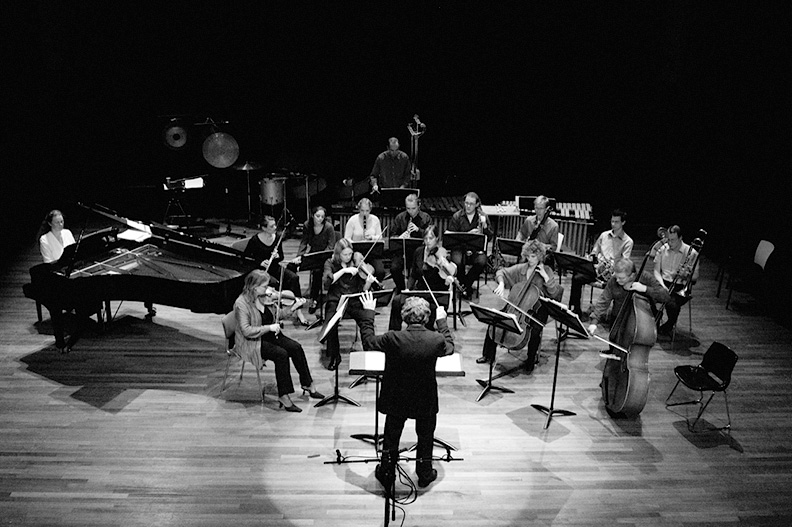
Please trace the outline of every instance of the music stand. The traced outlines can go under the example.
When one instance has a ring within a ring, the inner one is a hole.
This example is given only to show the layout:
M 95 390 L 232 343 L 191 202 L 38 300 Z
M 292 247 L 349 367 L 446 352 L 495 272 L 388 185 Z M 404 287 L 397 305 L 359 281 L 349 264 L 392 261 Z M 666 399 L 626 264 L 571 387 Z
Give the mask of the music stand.
M 445 308 L 449 303 L 451 292 L 447 290 L 438 291 L 418 290 L 412 290 L 406 289 L 400 293 L 405 297 L 420 297 L 427 301 L 430 305 L 434 305 L 435 301 L 432 296 L 432 294 L 439 304 Z
M 393 207 L 400 208 L 404 207 L 405 199 L 409 194 L 416 194 L 420 196 L 420 189 L 406 188 L 400 188 L 397 187 L 393 188 L 379 188 L 380 193 L 379 202 L 380 207 L 385 208 L 389 208 Z
M 521 256 L 522 248 L 526 242 L 514 239 L 504 238 L 496 238 L 495 244 L 496 243 L 501 254 L 505 254 L 517 257 L 518 261 Z
M 386 289 L 388 290 L 371 291 L 377 307 L 384 307 L 391 303 L 394 291 L 393 289 Z M 363 374 L 349 384 L 348 388 L 352 389 L 359 385 L 367 382 L 372 376 Z
M 310 271 L 323 268 L 325 263 L 333 254 L 333 250 L 327 250 L 303 254 L 299 266 L 299 271 L 309 271 L 309 280 L 313 281 L 313 273 Z M 313 329 L 322 323 L 324 317 L 320 315 L 313 323 L 306 327 L 306 331 Z
M 359 252 L 364 255 L 368 255 L 367 258 L 382 258 L 384 250 L 384 240 L 367 240 L 365 241 L 353 241 L 351 242 L 354 252 Z
M 523 331 L 517 320 L 515 315 L 507 313 L 473 303 L 470 303 L 471 311 L 475 317 L 486 325 L 495 328 L 499 328 L 516 333 L 521 334 Z M 514 393 L 513 390 L 497 386 L 492 384 L 492 373 L 495 360 L 491 360 L 489 366 L 489 376 L 487 381 L 477 379 L 477 382 L 484 388 L 477 398 L 476 402 L 480 401 L 490 390 L 497 390 L 506 393 Z
M 419 246 L 420 247 L 423 243 L 422 238 L 417 238 L 411 237 L 403 238 L 397 236 L 388 238 L 388 243 L 389 251 L 393 253 L 399 252 L 400 248 L 404 260 L 403 273 L 406 281 L 407 280 L 412 262 L 412 258 L 408 259 L 408 254 L 411 258 Z
M 590 277 L 590 281 L 595 281 L 597 275 L 592 261 L 571 253 L 553 252 L 560 279 L 563 270 L 570 270 L 574 273 L 580 273 Z
M 576 331 L 584 338 L 588 338 L 589 334 L 577 315 L 563 304 L 554 300 L 539 296 L 542 305 L 546 307 L 550 316 L 558 322 L 557 329 L 558 335 L 562 332 L 561 328 L 565 326 L 570 330 Z M 554 408 L 554 401 L 556 390 L 561 344 L 562 339 L 557 337 L 556 355 L 551 399 L 549 407 L 537 404 L 530 405 L 537 410 L 546 414 L 547 416 L 543 429 L 548 428 L 553 415 L 572 416 L 577 414 L 571 411 Z
M 464 232 L 458 232 L 446 231 L 443 235 L 443 247 L 449 251 L 460 250 L 464 255 L 467 251 L 476 252 L 484 252 L 486 245 L 486 236 L 483 234 Z M 464 324 L 463 318 L 468 312 L 461 311 L 461 304 L 462 296 L 459 294 L 459 309 L 455 309 L 457 315 Z M 466 257 L 465 257 L 462 265 L 465 265 Z

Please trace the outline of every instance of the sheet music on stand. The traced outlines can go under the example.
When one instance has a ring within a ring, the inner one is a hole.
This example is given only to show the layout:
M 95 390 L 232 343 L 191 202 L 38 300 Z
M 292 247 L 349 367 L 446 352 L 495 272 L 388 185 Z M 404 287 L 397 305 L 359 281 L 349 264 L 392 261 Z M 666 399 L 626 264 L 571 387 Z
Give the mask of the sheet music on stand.
M 405 198 L 411 194 L 417 194 L 420 198 L 420 189 L 390 187 L 388 188 L 380 188 L 379 206 L 385 208 L 403 208 L 405 203 Z
M 521 257 L 522 249 L 526 241 L 521 241 L 514 239 L 502 238 L 498 237 L 495 242 L 499 249 L 502 254 L 514 256 L 519 259 Z
M 486 245 L 486 236 L 483 234 L 464 232 L 445 231 L 443 235 L 443 247 L 449 251 L 458 250 L 480 252 L 484 252 Z
M 449 303 L 451 294 L 449 290 L 438 291 L 418 290 L 412 290 L 406 289 L 401 292 L 404 298 L 411 297 L 421 297 L 432 305 L 434 305 L 434 298 L 442 306 L 447 307 Z
M 384 248 L 384 240 L 367 240 L 363 241 L 352 241 L 353 250 L 364 255 L 368 254 L 368 258 L 380 258 L 383 256 Z M 369 252 L 370 248 L 372 252 Z
M 592 281 L 596 280 L 597 274 L 592 261 L 571 253 L 559 252 L 555 252 L 553 253 L 559 273 L 566 269 L 582 274 Z
M 317 269 L 323 267 L 327 259 L 331 258 L 333 254 L 333 250 L 328 250 L 324 251 L 320 251 L 309 253 L 302 255 L 299 267 L 301 271 Z
M 408 258 L 414 254 L 416 249 L 423 244 L 423 239 L 413 237 L 403 238 L 395 236 L 388 238 L 388 251 L 392 253 L 399 253 Z

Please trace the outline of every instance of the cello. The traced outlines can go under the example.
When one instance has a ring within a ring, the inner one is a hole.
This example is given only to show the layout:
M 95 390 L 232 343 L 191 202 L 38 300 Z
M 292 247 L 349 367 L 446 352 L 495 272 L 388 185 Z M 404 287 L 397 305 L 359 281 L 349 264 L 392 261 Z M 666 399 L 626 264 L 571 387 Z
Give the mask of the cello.
M 601 387 L 606 410 L 612 418 L 636 417 L 643 409 L 647 399 L 649 384 L 648 355 L 657 338 L 656 326 L 649 299 L 630 291 L 619 311 L 609 334 L 609 339 L 612 343 L 608 357 L 603 372 Z M 662 236 L 645 255 L 636 279 L 642 275 L 649 257 L 665 240 Z
M 532 327 L 529 321 L 543 327 L 542 323 L 534 317 L 539 306 L 540 288 L 534 281 L 541 280 L 541 276 L 533 270 L 533 274 L 529 280 L 515 284 L 510 290 L 506 305 L 503 310 L 506 313 L 511 313 L 515 315 L 520 326 L 526 328 L 522 333 L 516 333 L 492 326 L 487 330 L 491 339 L 498 345 L 505 347 L 510 350 L 519 350 L 526 346 L 530 338 Z

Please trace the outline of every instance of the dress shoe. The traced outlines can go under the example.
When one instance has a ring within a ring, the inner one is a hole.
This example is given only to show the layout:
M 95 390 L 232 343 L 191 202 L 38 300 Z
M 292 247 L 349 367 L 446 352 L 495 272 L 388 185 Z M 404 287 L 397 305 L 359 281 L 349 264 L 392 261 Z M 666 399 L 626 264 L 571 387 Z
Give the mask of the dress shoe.
M 423 474 L 419 474 L 418 481 L 418 486 L 422 488 L 427 486 L 437 479 L 437 469 L 430 469 L 427 473 Z
M 287 406 L 283 402 L 279 401 L 279 408 L 283 408 L 288 412 L 294 412 L 298 413 L 302 411 L 302 409 L 297 406 L 293 403 Z
M 658 329 L 658 333 L 664 335 L 670 335 L 672 331 L 674 325 L 667 323 L 660 325 Z
M 477 358 L 475 362 L 478 364 L 485 364 L 490 362 L 486 357 L 482 356 L 478 358 Z
M 319 392 L 315 390 L 311 391 L 309 388 L 303 387 L 302 386 L 303 394 L 303 395 L 308 394 L 310 398 L 317 399 L 324 399 L 325 396 Z
M 317 308 L 317 304 L 316 300 L 312 300 L 309 306 L 308 310 L 309 314 L 313 314 L 316 312 Z

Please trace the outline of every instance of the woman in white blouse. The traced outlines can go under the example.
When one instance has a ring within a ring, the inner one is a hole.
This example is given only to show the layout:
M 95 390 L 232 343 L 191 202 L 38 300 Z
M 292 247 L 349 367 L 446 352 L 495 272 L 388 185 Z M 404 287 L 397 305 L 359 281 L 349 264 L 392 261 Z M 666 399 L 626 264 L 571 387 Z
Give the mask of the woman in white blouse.
M 39 244 L 40 250 L 44 263 L 50 263 L 58 261 L 62 256 L 65 247 L 75 243 L 75 240 L 70 230 L 64 228 L 65 222 L 62 212 L 58 210 L 52 210 L 47 215 L 42 223 L 41 234 L 39 238 Z
M 358 214 L 351 216 L 346 224 L 344 238 L 352 242 L 365 241 L 377 241 L 382 239 L 382 230 L 379 218 L 371 213 L 372 203 L 368 198 L 362 198 L 357 204 Z M 385 275 L 385 270 L 381 258 L 374 258 L 370 257 L 366 259 L 374 268 L 374 274 L 377 279 L 381 281 Z

